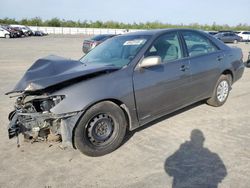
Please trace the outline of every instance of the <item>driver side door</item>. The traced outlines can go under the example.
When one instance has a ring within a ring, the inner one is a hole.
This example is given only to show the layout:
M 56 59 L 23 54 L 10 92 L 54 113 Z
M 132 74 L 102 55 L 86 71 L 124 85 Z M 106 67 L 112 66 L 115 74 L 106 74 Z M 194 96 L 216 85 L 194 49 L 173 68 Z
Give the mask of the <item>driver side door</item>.
M 144 68 L 137 67 L 134 71 L 133 77 L 135 98 L 137 110 L 138 117 L 141 124 L 148 122 L 162 115 L 172 111 L 179 107 L 183 106 L 187 103 L 190 96 L 186 95 L 186 92 L 189 88 L 190 79 L 189 60 L 183 58 L 183 53 L 178 33 L 176 32 L 171 32 L 163 35 L 156 39 L 148 50 L 144 55 L 144 57 L 156 56 L 160 56 L 162 61 L 160 65 Z

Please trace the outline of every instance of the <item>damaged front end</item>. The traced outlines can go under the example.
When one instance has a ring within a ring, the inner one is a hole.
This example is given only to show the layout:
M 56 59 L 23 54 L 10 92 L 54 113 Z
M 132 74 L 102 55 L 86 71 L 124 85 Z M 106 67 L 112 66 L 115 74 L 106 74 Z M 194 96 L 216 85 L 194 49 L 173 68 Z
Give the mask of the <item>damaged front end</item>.
M 54 135 L 62 140 L 63 144 L 72 144 L 73 134 L 73 130 L 87 103 L 78 100 L 85 95 L 82 88 L 86 88 L 89 86 L 87 85 L 82 86 L 83 83 L 93 78 L 119 70 L 119 67 L 99 64 L 85 64 L 79 61 L 71 60 L 56 56 L 50 56 L 39 59 L 25 72 L 23 76 L 12 90 L 6 93 L 6 95 L 12 95 L 11 98 L 16 97 L 16 102 L 13 110 L 9 115 L 9 121 L 10 121 L 8 129 L 9 138 L 17 137 L 21 132 L 25 138 L 33 141 L 42 140 L 49 140 L 50 137 Z M 89 94 L 84 97 L 88 99 Z M 16 94 L 18 96 L 12 96 Z
M 17 97 L 15 105 L 15 109 L 9 115 L 9 121 L 10 121 L 8 129 L 9 138 L 17 137 L 21 132 L 24 136 L 25 140 L 38 141 L 45 141 L 49 138 L 53 138 L 57 140 L 57 141 L 61 140 L 65 143 L 72 142 L 72 132 L 76 119 L 78 112 L 74 112 L 66 114 L 57 115 L 52 113 L 50 110 L 62 101 L 66 97 L 64 96 L 33 95 L 23 94 Z M 72 119 L 75 121 L 72 123 Z

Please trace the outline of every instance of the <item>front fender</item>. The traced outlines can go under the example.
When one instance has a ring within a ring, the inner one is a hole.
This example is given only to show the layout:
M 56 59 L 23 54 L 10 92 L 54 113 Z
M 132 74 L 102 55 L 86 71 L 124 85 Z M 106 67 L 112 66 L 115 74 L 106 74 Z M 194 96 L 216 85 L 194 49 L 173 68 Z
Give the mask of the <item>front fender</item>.
M 85 110 L 88 106 L 104 99 L 113 98 L 124 102 L 129 106 L 133 105 L 134 101 L 133 96 L 133 88 L 131 79 L 129 76 L 122 74 L 116 74 L 123 71 L 119 71 L 103 75 L 76 83 L 72 83 L 71 85 L 50 94 L 53 95 L 63 95 L 66 97 L 57 105 L 50 111 L 56 114 L 68 113 L 76 111 L 80 111 Z
M 103 75 L 76 83 L 73 83 L 69 86 L 50 94 L 57 95 L 63 95 L 66 97 L 62 101 L 50 110 L 53 114 L 62 114 L 81 111 L 85 111 L 91 106 L 96 103 L 100 101 L 107 100 L 112 100 L 119 101 L 123 104 L 125 104 L 130 113 L 131 119 L 132 124 L 138 127 L 137 119 L 137 115 L 134 98 L 133 89 L 132 78 L 127 71 L 123 69 L 112 73 Z

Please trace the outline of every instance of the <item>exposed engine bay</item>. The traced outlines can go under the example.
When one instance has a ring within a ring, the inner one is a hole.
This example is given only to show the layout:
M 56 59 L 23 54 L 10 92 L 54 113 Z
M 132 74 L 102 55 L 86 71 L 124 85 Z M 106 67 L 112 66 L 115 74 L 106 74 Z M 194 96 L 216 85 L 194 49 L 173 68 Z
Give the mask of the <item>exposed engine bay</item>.
M 48 96 L 44 95 L 36 96 L 22 95 L 17 97 L 15 105 L 15 110 L 9 114 L 9 119 L 10 123 L 8 128 L 9 138 L 12 138 L 19 135 L 21 132 L 24 136 L 25 140 L 29 140 L 33 142 L 36 141 L 46 141 L 49 135 L 57 136 L 58 141 L 62 139 L 70 141 L 70 139 L 64 137 L 69 133 L 62 133 L 62 128 L 61 124 L 68 118 L 78 113 L 64 114 L 59 116 L 54 114 L 49 110 L 59 103 L 64 99 L 64 96 Z

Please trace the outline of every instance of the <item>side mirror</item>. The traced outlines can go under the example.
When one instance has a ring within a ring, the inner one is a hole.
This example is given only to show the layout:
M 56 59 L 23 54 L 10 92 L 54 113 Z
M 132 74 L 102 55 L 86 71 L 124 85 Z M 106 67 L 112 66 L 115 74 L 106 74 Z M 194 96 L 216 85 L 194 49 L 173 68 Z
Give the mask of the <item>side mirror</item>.
M 154 66 L 159 65 L 162 63 L 161 57 L 159 56 L 149 56 L 151 57 L 147 57 L 142 60 L 139 65 L 140 68 L 145 68 Z

